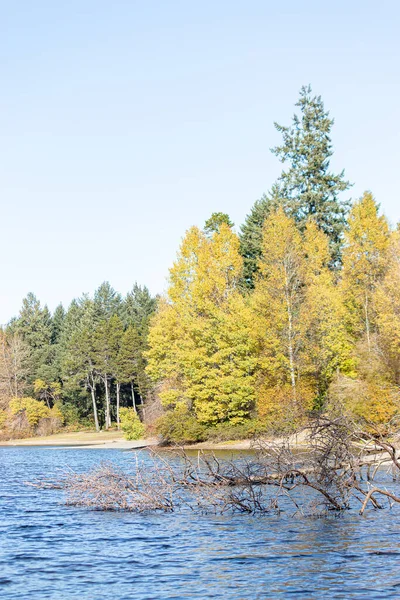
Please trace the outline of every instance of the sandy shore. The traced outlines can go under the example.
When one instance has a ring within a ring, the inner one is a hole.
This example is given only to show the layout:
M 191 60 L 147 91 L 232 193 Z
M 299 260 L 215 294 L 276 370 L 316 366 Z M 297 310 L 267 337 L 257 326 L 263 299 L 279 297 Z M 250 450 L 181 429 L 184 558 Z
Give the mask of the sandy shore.
M 104 431 L 98 432 L 83 432 L 61 433 L 49 436 L 37 437 L 13 440 L 5 442 L 0 442 L 0 446 L 11 446 L 64 447 L 94 449 L 122 449 L 124 450 L 135 449 L 158 445 L 158 438 L 150 438 L 133 441 L 128 441 L 124 439 L 122 432 L 114 431 Z M 204 442 L 185 446 L 189 450 L 249 450 L 252 445 L 251 440 L 239 440 L 235 441 L 215 442 Z M 291 436 L 291 444 L 294 446 L 303 446 L 306 442 L 306 434 L 303 432 L 295 436 Z
M 102 431 L 100 432 L 83 432 L 63 433 L 47 436 L 12 440 L 5 442 L 0 442 L 0 447 L 25 447 L 29 446 L 42 447 L 63 447 L 93 449 L 125 449 L 123 450 L 135 449 L 158 445 L 158 440 L 154 438 L 143 439 L 135 441 L 129 441 L 125 440 L 122 433 L 117 431 Z M 241 441 L 223 442 L 204 442 L 186 446 L 187 449 L 198 450 L 248 450 L 251 446 L 251 440 L 239 440 Z
M 0 442 L 0 446 L 8 446 L 19 447 L 26 446 L 49 447 L 64 447 L 94 449 L 127 449 L 125 450 L 157 445 L 158 441 L 154 438 L 132 441 L 125 440 L 122 433 L 117 431 L 102 431 L 100 432 L 84 432 L 62 433 L 49 436 L 27 438 L 23 439 L 12 440 L 5 442 Z

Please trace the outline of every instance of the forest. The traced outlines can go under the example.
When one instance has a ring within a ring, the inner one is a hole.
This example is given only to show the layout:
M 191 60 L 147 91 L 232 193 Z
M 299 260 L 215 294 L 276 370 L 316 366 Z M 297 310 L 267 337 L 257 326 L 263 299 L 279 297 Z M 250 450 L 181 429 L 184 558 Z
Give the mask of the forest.
M 350 183 L 342 172 L 331 172 L 333 121 L 322 100 L 309 86 L 302 88 L 290 126 L 275 125 L 283 142 L 271 150 L 284 166 L 280 176 L 267 193 L 255 202 L 237 233 L 228 213 L 214 212 L 202 228 L 194 226 L 187 230 L 170 273 L 167 294 L 153 298 L 146 286 L 136 284 L 124 298 L 105 281 L 93 294 L 74 299 L 66 309 L 60 304 L 52 313 L 30 292 L 24 300 L 17 316 L 0 329 L 0 439 L 49 434 L 61 428 L 122 428 L 131 440 L 155 431 L 166 442 L 187 443 L 209 439 L 240 439 L 266 432 L 294 432 L 310 414 L 329 414 L 339 409 L 371 431 L 387 432 L 400 415 L 400 230 L 388 223 L 371 191 L 366 191 L 360 199 L 350 200 Z

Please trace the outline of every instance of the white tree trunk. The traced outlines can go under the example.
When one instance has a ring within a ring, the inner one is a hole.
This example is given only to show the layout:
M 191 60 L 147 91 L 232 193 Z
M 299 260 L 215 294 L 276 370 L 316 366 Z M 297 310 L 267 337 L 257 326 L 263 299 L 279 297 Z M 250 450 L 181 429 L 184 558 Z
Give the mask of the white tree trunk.
M 117 383 L 116 386 L 116 402 L 117 422 L 117 427 L 119 431 L 120 429 L 120 383 Z
M 136 407 L 134 391 L 133 382 L 131 382 L 131 391 L 133 406 L 133 408 L 136 414 L 137 414 L 137 410 Z
M 365 322 L 367 339 L 368 349 L 369 353 L 371 351 L 370 332 L 369 310 L 368 294 L 366 294 L 365 297 L 365 303 L 364 307 L 365 311 Z
M 288 287 L 288 283 L 286 279 L 286 293 L 285 291 L 287 309 L 288 319 L 288 343 L 289 365 L 291 383 L 292 389 L 293 399 L 296 404 L 297 400 L 296 385 L 295 368 L 294 363 L 293 338 L 293 322 L 292 305 L 290 297 L 290 293 Z
M 91 385 L 90 390 L 91 388 L 91 393 L 93 408 L 94 417 L 96 430 L 98 433 L 100 430 L 98 416 L 97 408 L 94 385 Z
M 106 403 L 105 426 L 107 430 L 111 425 L 110 403 L 109 388 L 109 386 L 108 377 L 106 373 L 103 378 L 104 383 L 105 387 Z

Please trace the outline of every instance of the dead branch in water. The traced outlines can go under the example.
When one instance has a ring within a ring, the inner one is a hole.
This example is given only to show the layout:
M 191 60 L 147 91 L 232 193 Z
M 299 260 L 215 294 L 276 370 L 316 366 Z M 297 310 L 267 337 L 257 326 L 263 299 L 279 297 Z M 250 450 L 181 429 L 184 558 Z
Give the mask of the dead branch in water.
M 150 449 L 136 453 L 133 472 L 129 475 L 110 463 L 104 463 L 88 473 L 67 473 L 58 481 L 42 481 L 31 484 L 38 487 L 64 489 L 67 504 L 99 510 L 123 510 L 141 512 L 157 511 L 170 512 L 181 509 L 219 514 L 231 513 L 262 514 L 294 507 L 296 513 L 325 510 L 342 511 L 351 508 L 355 500 L 361 504 L 360 515 L 370 503 L 376 509 L 381 508 L 377 497 L 387 497 L 391 503 L 400 503 L 400 498 L 392 491 L 371 485 L 384 461 L 389 461 L 393 470 L 393 479 L 400 473 L 398 451 L 392 442 L 358 431 L 342 417 L 335 418 L 317 417 L 309 420 L 308 429 L 308 447 L 303 450 L 291 447 L 288 440 L 273 442 L 260 439 L 254 445 L 254 454 L 230 460 L 219 459 L 214 453 L 198 452 L 197 456 L 191 457 L 182 449 L 161 451 Z

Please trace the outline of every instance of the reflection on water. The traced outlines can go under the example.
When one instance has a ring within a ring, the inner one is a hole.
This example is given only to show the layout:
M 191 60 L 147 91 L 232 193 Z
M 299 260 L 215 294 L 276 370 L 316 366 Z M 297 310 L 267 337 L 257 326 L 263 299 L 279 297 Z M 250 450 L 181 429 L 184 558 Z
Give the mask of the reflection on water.
M 112 460 L 129 469 L 133 454 L 114 450 L 93 450 L 18 448 L 0 448 L 0 599 L 59 599 L 101 600 L 211 598 L 253 599 L 273 598 L 277 595 L 290 598 L 400 598 L 400 544 L 400 508 L 376 512 L 370 510 L 361 519 L 354 510 L 335 518 L 293 519 L 285 515 L 257 517 L 240 516 L 210 517 L 179 513 L 170 515 L 140 515 L 121 513 L 103 513 L 62 506 L 62 492 L 25 487 L 22 483 L 41 475 L 51 476 L 68 465 L 77 470 L 85 470 L 103 460 Z

